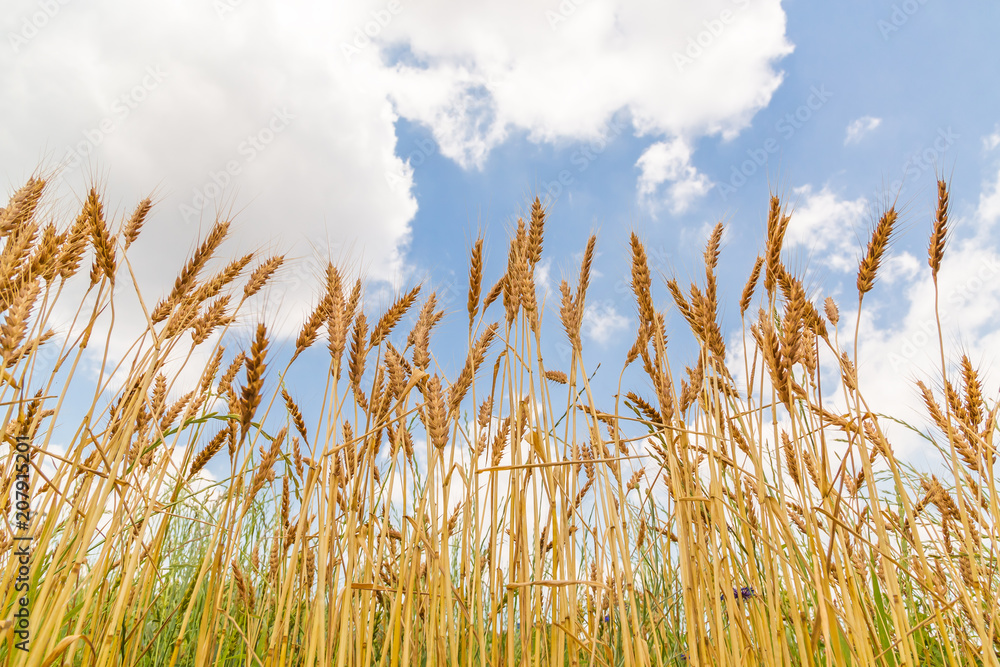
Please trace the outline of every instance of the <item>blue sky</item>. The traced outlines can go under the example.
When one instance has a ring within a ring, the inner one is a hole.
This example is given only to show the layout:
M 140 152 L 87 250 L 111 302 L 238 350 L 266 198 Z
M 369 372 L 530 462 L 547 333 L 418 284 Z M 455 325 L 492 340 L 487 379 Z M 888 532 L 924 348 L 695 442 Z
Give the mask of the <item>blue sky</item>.
M 551 205 L 547 243 L 555 286 L 560 275 L 573 276 L 589 230 L 600 230 L 598 270 L 605 275 L 592 287 L 591 298 L 601 304 L 610 302 L 623 319 L 610 322 L 607 336 L 591 336 L 592 361 L 612 358 L 607 380 L 614 382 L 634 333 L 631 305 L 624 288 L 628 282 L 627 232 L 634 229 L 648 243 L 653 261 L 667 275 L 688 279 L 701 269 L 701 248 L 711 224 L 721 219 L 728 227 L 722 271 L 727 324 L 738 328 L 736 300 L 762 241 L 768 193 L 780 194 L 795 208 L 825 189 L 834 204 L 855 203 L 852 210 L 825 221 L 847 245 L 837 249 L 850 263 L 850 271 L 831 269 L 823 260 L 832 245 L 804 233 L 789 254 L 792 266 L 807 272 L 818 296 L 835 295 L 843 308 L 855 308 L 856 259 L 878 214 L 893 200 L 903 212 L 903 230 L 893 248 L 907 260 L 908 278 L 917 264 L 922 270 L 938 175 L 953 180 L 953 214 L 957 219 L 956 238 L 977 236 L 968 218 L 975 217 L 981 191 L 996 191 L 997 155 L 987 147 L 997 130 L 997 93 L 985 83 L 996 80 L 990 45 L 1000 14 L 997 7 L 948 6 L 932 2 L 916 5 L 851 2 L 836 6 L 784 2 L 788 22 L 786 34 L 795 51 L 776 63 L 784 78 L 768 102 L 735 137 L 705 136 L 693 141 L 692 165 L 714 185 L 681 212 L 652 207 L 636 198 L 637 162 L 652 140 L 636 136 L 626 112 L 614 118 L 608 147 L 588 141 L 538 145 L 519 132 L 492 152 L 480 170 L 462 170 L 436 152 L 422 162 L 423 150 L 433 138 L 426 127 L 398 124 L 399 156 L 413 155 L 415 190 L 420 207 L 414 220 L 413 259 L 423 257 L 434 280 L 447 285 L 454 273 L 461 282 L 471 230 L 484 225 L 494 251 L 499 252 L 511 221 L 525 210 L 527 196 L 538 192 Z M 874 291 L 867 308 L 888 331 L 903 331 L 909 303 L 899 298 L 905 277 Z M 979 350 L 987 368 L 996 363 L 995 351 L 968 337 L 983 328 L 963 332 L 962 321 L 948 321 L 951 341 L 963 349 Z M 681 319 L 675 316 L 671 325 L 677 362 L 689 363 L 694 348 Z M 929 363 L 913 368 L 908 358 L 888 368 L 905 380 L 934 369 Z M 570 185 L 558 185 L 560 172 L 570 174 Z M 659 282 L 660 304 L 669 299 Z M 462 318 L 457 318 L 456 336 L 462 335 Z M 995 330 L 995 317 L 982 324 Z
M 448 373 L 464 358 L 464 301 L 469 246 L 480 230 L 486 239 L 489 280 L 503 271 L 507 232 L 538 193 L 549 207 L 542 282 L 555 290 L 561 277 L 574 275 L 589 232 L 600 233 L 585 333 L 588 367 L 604 360 L 601 391 L 609 396 L 636 328 L 628 283 L 627 233 L 634 230 L 647 243 L 653 268 L 686 283 L 700 271 L 702 244 L 715 221 L 726 223 L 720 286 L 727 339 L 738 340 L 738 294 L 762 242 L 768 194 L 775 191 L 794 209 L 786 256 L 820 300 L 833 294 L 853 330 L 855 261 L 885 203 L 896 199 L 904 223 L 877 288 L 866 300 L 861 349 L 863 387 L 887 410 L 918 414 L 911 380 L 936 368 L 925 332 L 930 291 L 925 255 L 937 174 L 953 179 L 954 230 L 942 285 L 949 352 L 964 350 L 990 371 L 1000 348 L 1000 193 L 1000 96 L 995 72 L 1000 5 L 935 1 L 821 3 L 727 0 L 699 3 L 597 0 L 457 4 L 438 0 L 366 0 L 341 9 L 310 2 L 123 3 L 16 0 L 0 25 L 0 136 L 2 176 L 13 190 L 38 168 L 59 170 L 54 210 L 71 212 L 92 177 L 103 183 L 114 208 L 124 211 L 151 191 L 159 203 L 137 252 L 139 277 L 147 292 L 162 291 L 217 209 L 239 210 L 231 255 L 250 247 L 289 253 L 300 260 L 270 292 L 289 314 L 268 324 L 293 337 L 293 323 L 311 303 L 317 271 L 326 255 L 366 270 L 373 293 L 384 295 L 420 280 L 443 295 L 456 294 L 436 341 L 440 362 Z M 676 372 L 694 350 L 679 317 L 667 315 Z M 663 281 L 655 279 L 657 306 L 669 305 Z

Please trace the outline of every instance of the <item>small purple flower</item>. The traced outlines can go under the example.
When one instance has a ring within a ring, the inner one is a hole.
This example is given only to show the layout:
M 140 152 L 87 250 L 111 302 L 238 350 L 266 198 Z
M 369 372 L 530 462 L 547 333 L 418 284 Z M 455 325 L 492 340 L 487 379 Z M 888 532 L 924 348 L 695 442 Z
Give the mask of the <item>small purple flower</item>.
M 740 589 L 733 588 L 733 597 L 737 600 L 747 600 L 756 597 L 757 595 L 753 587 L 745 586 Z M 722 594 L 720 596 L 720 600 L 724 600 L 726 595 Z

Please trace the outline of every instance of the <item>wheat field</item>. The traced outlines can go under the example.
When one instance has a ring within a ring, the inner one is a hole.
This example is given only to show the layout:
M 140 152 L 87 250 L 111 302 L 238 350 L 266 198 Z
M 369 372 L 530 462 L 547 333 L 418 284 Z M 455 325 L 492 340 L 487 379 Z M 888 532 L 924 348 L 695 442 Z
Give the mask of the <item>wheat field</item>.
M 538 198 L 511 232 L 501 279 L 484 285 L 486 248 L 481 237 L 470 246 L 467 309 L 468 349 L 461 371 L 445 378 L 433 355 L 432 334 L 445 314 L 434 294 L 417 285 L 381 312 L 368 310 L 365 284 L 331 263 L 317 282 L 318 299 L 293 342 L 282 346 L 250 306 L 284 265 L 283 256 L 225 258 L 231 220 L 217 219 L 164 295 L 139 293 L 128 258 L 153 204 L 144 199 L 128 217 L 108 219 L 99 190 L 91 189 L 76 218 L 62 224 L 42 215 L 47 181 L 35 176 L 0 211 L 0 342 L 4 518 L 0 534 L 2 665 L 464 665 L 997 665 L 1000 501 L 995 480 L 998 405 L 969 357 L 945 358 L 939 321 L 940 373 L 919 381 L 938 461 L 932 476 L 897 458 L 885 427 L 898 418 L 874 412 L 859 391 L 857 340 L 838 336 L 839 306 L 830 298 L 815 303 L 782 256 L 783 237 L 795 218 L 776 195 L 766 202 L 766 239 L 737 303 L 741 325 L 735 336 L 722 328 L 717 284 L 723 224 L 716 225 L 704 250 L 704 275 L 688 287 L 651 271 L 642 239 L 630 235 L 631 291 L 638 327 L 626 358 L 601 362 L 620 377 L 616 397 L 599 398 L 583 361 L 582 321 L 598 239 L 586 240 L 578 279 L 560 283 L 558 304 L 545 307 L 535 284 L 547 214 Z M 105 319 L 124 290 L 140 297 L 147 326 L 122 360 L 107 356 Z M 896 232 L 897 210 L 882 210 L 857 269 L 858 318 Z M 936 285 L 949 234 L 949 185 L 939 180 L 936 210 L 930 213 L 927 265 Z M 688 367 L 670 365 L 665 316 L 687 323 L 700 351 Z M 313 402 L 287 380 L 291 367 L 319 358 L 326 362 L 325 391 Z M 209 358 L 193 385 L 181 387 L 169 359 Z M 53 315 L 69 294 L 83 293 L 70 332 L 53 328 Z M 550 365 L 541 352 L 549 335 L 571 347 L 567 360 Z M 102 359 L 103 380 L 96 385 L 80 368 L 93 354 Z M 642 382 L 624 381 L 627 369 L 642 373 Z M 830 378 L 842 396 L 830 406 Z

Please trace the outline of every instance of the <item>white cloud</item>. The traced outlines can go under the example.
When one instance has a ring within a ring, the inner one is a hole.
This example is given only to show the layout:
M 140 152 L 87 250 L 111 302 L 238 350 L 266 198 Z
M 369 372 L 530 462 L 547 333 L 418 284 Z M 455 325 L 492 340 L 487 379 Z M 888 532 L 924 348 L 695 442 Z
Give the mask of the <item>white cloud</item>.
M 616 334 L 628 328 L 629 319 L 619 313 L 613 302 L 605 301 L 594 303 L 585 307 L 583 322 L 584 336 L 602 345 L 609 343 Z
M 934 313 L 934 288 L 926 262 L 921 262 L 919 278 L 910 282 L 906 288 L 896 287 L 893 294 L 879 296 L 879 301 L 866 306 L 861 319 L 858 374 L 861 387 L 873 410 L 921 425 L 928 422 L 927 413 L 914 385 L 915 380 L 921 379 L 930 387 L 941 387 L 941 362 L 936 321 Z M 939 275 L 940 318 L 946 359 L 953 382 L 957 376 L 955 369 L 962 353 L 968 353 L 973 363 L 985 370 L 984 385 L 988 396 L 995 397 L 995 384 L 989 372 L 998 362 L 996 352 L 1000 347 L 1000 251 L 995 243 L 981 237 L 958 242 L 947 248 Z M 876 317 L 880 303 L 886 300 L 902 301 L 904 315 L 884 323 Z M 902 429 L 894 429 L 898 442 L 909 451 L 927 450 L 924 444 Z M 846 314 L 844 321 L 853 324 L 855 314 Z
M 0 110 L 5 120 L 5 180 L 20 185 L 37 166 L 64 165 L 56 209 L 71 220 L 93 175 L 106 184 L 109 213 L 122 215 L 154 188 L 159 201 L 130 256 L 145 302 L 157 302 L 218 211 L 236 213 L 233 232 L 223 251 L 229 257 L 251 250 L 283 252 L 293 258 L 266 297 L 288 309 L 280 316 L 268 314 L 273 335 L 294 336 L 298 316 L 310 307 L 318 270 L 330 254 L 378 280 L 399 281 L 407 275 L 406 250 L 417 205 L 411 189 L 417 160 L 435 150 L 467 167 L 481 166 L 493 148 L 517 131 L 544 143 L 605 137 L 611 117 L 621 117 L 654 142 L 644 183 L 670 171 L 652 160 L 669 146 L 689 157 L 675 165 L 677 178 L 658 181 L 672 207 L 679 211 L 711 186 L 690 164 L 690 149 L 676 139 L 658 146 L 662 137 L 735 136 L 768 101 L 783 78 L 774 64 L 793 49 L 785 38 L 785 15 L 778 0 L 651 3 L 587 0 L 553 30 L 544 7 L 528 0 L 490 5 L 458 5 L 444 0 L 404 1 L 395 12 L 382 0 L 326 7 L 307 2 L 157 5 L 98 0 L 93 3 L 67 5 L 16 49 L 0 48 Z M 727 8 L 735 15 L 690 66 L 680 71 L 673 57 Z M 122 301 L 116 313 L 116 338 L 108 343 L 111 356 L 126 349 L 133 333 L 144 320 L 137 305 Z M 438 145 L 398 146 L 396 126 L 401 117 L 429 127 Z M 19 0 L 9 9 L 15 25 L 36 13 L 35 3 Z
M 941 365 L 933 280 L 925 258 L 890 249 L 880 271 L 878 286 L 865 297 L 858 332 L 859 386 L 872 411 L 900 419 L 926 431 L 930 420 L 914 382 L 919 379 L 935 389 L 941 386 Z M 992 230 L 997 211 L 990 198 L 996 194 L 992 183 L 982 194 L 977 212 L 967 220 L 952 216 L 950 226 L 967 232 L 963 238 L 950 237 L 938 277 L 938 298 L 945 356 L 952 381 L 958 380 L 957 365 L 963 352 L 980 368 L 985 394 L 992 401 L 996 396 L 997 351 L 1000 347 L 1000 244 Z M 800 189 L 807 202 L 793 213 L 788 235 L 797 244 L 811 246 L 814 251 L 841 252 L 846 246 L 828 232 L 831 227 L 850 239 L 850 221 L 859 221 L 865 210 L 863 199 L 853 202 L 841 200 L 825 190 L 812 196 L 810 188 Z M 882 419 L 897 454 L 906 461 L 924 464 L 938 460 L 927 442 L 909 430 Z M 839 299 L 841 310 L 839 338 L 842 348 L 850 353 L 857 314 L 852 272 L 844 281 L 846 295 Z M 829 409 L 844 409 L 839 378 L 824 379 L 824 399 Z M 728 362 L 731 368 L 743 368 L 742 349 L 736 332 Z M 818 214 L 825 209 L 831 212 L 826 218 Z M 831 357 L 823 362 L 835 364 Z M 857 267 L 852 258 L 850 269 Z
M 467 69 L 459 66 L 444 65 L 436 69 L 402 68 L 391 70 L 391 95 L 404 115 L 421 121 L 431 128 L 442 153 L 466 168 L 481 166 L 491 149 L 503 142 L 507 136 L 506 127 L 496 121 L 496 102 L 484 84 Z
M 884 261 L 879 271 L 879 280 L 890 285 L 899 283 L 908 284 L 918 277 L 924 264 L 909 252 L 902 251 L 890 255 Z
M 718 221 L 705 221 L 700 226 L 684 228 L 680 232 L 680 246 L 684 248 L 691 248 L 704 249 L 706 244 Z M 723 248 L 727 245 L 732 233 L 732 224 L 724 224 L 721 239 L 721 245 Z
M 540 261 L 535 268 L 534 281 L 539 295 L 545 300 L 553 291 L 551 280 L 552 257 L 550 256 Z
M 856 232 L 868 213 L 869 207 L 866 199 L 843 200 L 825 186 L 816 194 L 810 185 L 794 188 L 793 194 L 800 199 L 791 213 L 791 219 L 785 238 L 785 248 L 804 247 L 809 253 L 810 261 L 817 261 L 835 270 L 846 271 L 856 268 L 857 263 L 858 247 Z
M 400 115 L 430 127 L 445 155 L 467 165 L 480 165 L 490 150 L 504 140 L 510 131 L 525 131 L 533 141 L 592 140 L 604 135 L 607 122 L 620 110 L 628 111 L 638 133 L 663 136 L 736 135 L 768 101 L 783 77 L 772 65 L 792 50 L 785 37 L 785 15 L 778 1 L 743 3 L 721 0 L 692 4 L 676 0 L 659 3 L 589 0 L 585 3 L 541 4 L 528 0 L 494 4 L 457 4 L 443 0 L 429 0 L 406 6 L 401 17 L 388 25 L 381 36 L 393 49 L 407 54 L 387 70 L 393 81 L 390 94 Z M 726 9 L 734 16 L 689 67 L 677 68 L 674 58 Z M 551 12 L 565 12 L 564 19 L 550 25 Z
M 845 145 L 857 143 L 866 135 L 880 126 L 882 119 L 870 116 L 864 116 L 853 121 L 848 125 L 844 142 Z
M 683 212 L 696 200 L 704 196 L 713 185 L 706 175 L 699 173 L 691 163 L 692 151 L 689 145 L 683 138 L 678 137 L 670 141 L 663 141 L 652 144 L 641 156 L 636 164 L 641 170 L 638 186 L 640 198 L 648 203 L 655 210 L 660 189 L 665 190 L 661 195 L 673 213 Z M 669 184 L 664 188 L 659 187 L 665 183 Z
M 983 192 L 981 192 L 976 215 L 982 224 L 987 227 L 991 227 L 1000 217 L 1000 173 L 998 173 L 992 182 L 986 185 Z
M 983 138 L 983 148 L 986 152 L 991 151 L 1000 146 L 1000 127 L 997 130 Z
M 394 280 L 407 272 L 404 255 L 416 206 L 406 165 L 397 156 L 396 117 L 371 64 L 360 57 L 349 65 L 334 47 L 365 15 L 346 8 L 337 14 L 314 7 L 299 13 L 283 5 L 246 3 L 219 17 L 211 2 L 200 5 L 142 5 L 102 0 L 96 3 L 66 6 L 15 53 L 5 43 L 0 52 L 0 89 L 7 91 L 0 104 L 7 130 L 4 180 L 17 186 L 38 166 L 66 165 L 52 190 L 63 218 L 72 220 L 91 175 L 107 185 L 108 213 L 127 214 L 137 201 L 155 189 L 158 201 L 130 257 L 147 304 L 158 300 L 218 211 L 235 213 L 231 237 L 221 251 L 229 257 L 252 250 L 284 253 L 320 265 L 328 257 L 350 261 L 374 280 Z M 315 279 L 305 261 L 290 262 L 271 292 L 293 312 L 309 307 Z M 116 328 L 143 322 L 137 308 L 118 311 Z M 30 16 L 36 6 L 22 1 L 12 14 Z M 296 326 L 293 318 L 275 318 L 274 325 Z
M 591 139 L 604 135 L 611 115 L 625 109 L 639 133 L 666 136 L 737 133 L 768 100 L 782 79 L 772 65 L 792 50 L 785 37 L 785 16 L 778 0 L 749 4 L 719 0 L 693 5 L 681 2 L 649 3 L 591 0 L 570 12 L 524 0 L 496 5 L 459 5 L 441 0 L 407 3 L 391 13 L 383 0 L 325 9 L 312 3 L 239 3 L 218 12 L 213 6 L 138 5 L 102 0 L 95 5 L 68 6 L 16 51 L 0 51 L 0 86 L 9 93 L 0 104 L 11 132 L 4 156 L 23 173 L 7 174 L 9 182 L 23 181 L 47 149 L 50 163 L 63 161 L 67 147 L 82 145 L 89 154 L 67 174 L 67 183 L 79 193 L 88 170 L 105 173 L 115 201 L 132 202 L 159 184 L 163 194 L 159 210 L 166 223 L 146 233 L 157 252 L 141 263 L 140 273 L 165 281 L 195 237 L 196 225 L 178 223 L 181 204 L 199 210 L 209 222 L 219 204 L 212 199 L 200 208 L 195 201 L 228 181 L 224 201 L 240 208 L 240 235 L 248 248 L 279 241 L 304 254 L 344 239 L 378 279 L 404 271 L 403 254 L 416 204 L 410 193 L 411 167 L 395 156 L 411 154 L 410 146 L 396 147 L 396 115 L 430 126 L 443 154 L 466 166 L 478 165 L 513 131 L 525 131 L 536 141 Z M 672 58 L 726 9 L 735 16 L 689 68 L 679 71 Z M 705 192 L 708 180 L 685 167 L 671 187 L 671 198 L 681 205 Z M 267 130 L 276 108 L 294 116 L 279 134 Z M 24 0 L 11 13 L 28 16 L 35 6 Z M 553 31 L 547 10 L 567 13 Z M 260 149 L 246 141 L 261 134 Z

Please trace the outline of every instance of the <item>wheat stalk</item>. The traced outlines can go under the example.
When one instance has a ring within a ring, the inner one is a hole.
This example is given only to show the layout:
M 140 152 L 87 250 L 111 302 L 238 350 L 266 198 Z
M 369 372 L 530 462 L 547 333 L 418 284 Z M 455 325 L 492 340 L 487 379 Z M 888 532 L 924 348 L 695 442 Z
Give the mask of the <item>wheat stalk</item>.
M 259 265 L 250 275 L 247 283 L 244 288 L 244 300 L 249 299 L 263 288 L 284 261 L 284 256 L 274 256 L 269 258 Z
M 307 430 L 302 413 L 300 409 L 286 389 L 282 386 L 281 394 L 286 406 L 288 412 L 296 429 L 304 441 L 309 442 Z M 296 439 L 295 444 L 296 450 L 298 446 Z
M 223 429 L 218 432 L 200 452 L 196 455 L 191 464 L 187 477 L 189 479 L 193 478 L 198 472 L 202 470 L 221 449 L 229 433 L 228 429 Z
M 104 217 L 102 204 L 95 188 L 91 188 L 88 197 L 85 208 L 90 221 L 90 229 L 92 236 L 92 243 L 95 250 L 95 267 L 99 268 L 106 278 L 113 284 L 116 271 L 116 264 L 114 248 Z M 96 282 L 92 277 L 91 284 Z
M 488 347 L 496 336 L 499 324 L 494 322 L 489 326 L 477 340 L 467 356 L 465 364 L 457 379 L 450 389 L 449 404 L 449 414 L 455 413 L 473 382 L 476 374 L 485 357 Z
M 0 236 L 7 235 L 33 218 L 46 184 L 45 180 L 32 176 L 25 185 L 20 188 L 12 195 L 6 208 L 0 210 Z
M 894 207 L 890 207 L 881 217 L 868 244 L 867 251 L 859 266 L 857 281 L 857 289 L 862 296 L 873 288 L 877 272 L 882 258 L 892 238 L 897 215 Z
M 632 288 L 637 300 L 640 318 L 642 322 L 651 323 L 655 320 L 655 311 L 651 295 L 651 279 L 645 249 L 634 232 L 630 236 L 630 245 L 632 253 L 631 271 L 632 275 Z
M 263 384 L 263 373 L 266 367 L 265 360 L 267 348 L 267 335 L 265 325 L 261 322 L 257 327 L 255 339 L 251 347 L 250 354 L 246 361 L 246 383 L 242 391 L 239 404 L 240 409 L 241 439 L 245 438 L 254 413 L 261 402 L 261 391 Z
M 412 306 L 422 288 L 418 285 L 395 301 L 380 318 L 373 330 L 369 342 L 369 347 L 374 348 L 379 346 L 386 338 Z
M 483 273 L 483 238 L 478 238 L 473 247 L 470 260 L 469 289 L 467 303 L 470 331 L 479 310 Z
M 944 253 L 948 228 L 949 191 L 946 182 L 939 179 L 937 183 L 938 197 L 938 202 L 932 228 L 928 252 L 928 263 L 932 270 L 932 278 L 936 281 Z
M 367 349 L 365 346 L 367 334 L 367 325 L 364 314 L 360 312 L 355 321 L 350 349 L 349 364 L 349 380 L 351 385 L 356 391 L 360 391 L 360 386 L 361 378 L 364 373 L 367 354 Z
M 152 207 L 152 199 L 146 196 L 137 206 L 127 221 L 122 233 L 124 241 L 123 249 L 127 250 L 138 237 L 141 231 L 143 225 Z
M 82 212 L 68 232 L 67 239 L 60 249 L 56 262 L 60 277 L 65 281 L 77 272 L 86 249 L 86 244 L 89 233 L 89 223 L 86 216 Z
M 186 263 L 177 277 L 173 287 L 167 297 L 159 302 L 152 312 L 151 319 L 155 323 L 165 320 L 176 305 L 180 303 L 193 287 L 198 274 L 228 234 L 230 221 L 221 220 L 216 222 L 204 241 Z
M 252 261 L 254 255 L 251 253 L 232 261 L 218 273 L 198 288 L 193 297 L 196 302 L 200 303 L 206 300 L 214 297 L 220 292 L 222 288 L 234 281 L 248 264 Z

